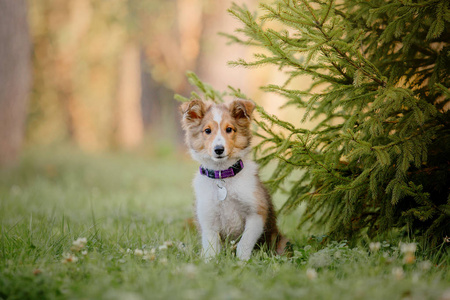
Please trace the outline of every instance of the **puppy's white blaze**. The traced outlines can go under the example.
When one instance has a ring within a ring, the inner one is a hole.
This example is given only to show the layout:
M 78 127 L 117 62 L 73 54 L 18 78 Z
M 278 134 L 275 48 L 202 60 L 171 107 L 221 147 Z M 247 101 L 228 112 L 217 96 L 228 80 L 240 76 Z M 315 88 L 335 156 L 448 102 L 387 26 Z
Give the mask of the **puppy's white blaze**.
M 212 146 L 213 148 L 218 145 L 222 145 L 225 146 L 225 141 L 222 135 L 221 130 L 221 126 L 220 126 L 222 119 L 222 111 L 218 110 L 220 109 L 213 108 L 212 112 L 213 116 L 213 120 L 218 124 L 218 130 L 216 135 L 213 141 Z M 226 154 L 227 150 L 226 148 L 224 154 Z
M 214 107 L 212 111 L 213 115 L 213 120 L 217 122 L 220 126 L 220 124 L 222 120 L 222 111 Z

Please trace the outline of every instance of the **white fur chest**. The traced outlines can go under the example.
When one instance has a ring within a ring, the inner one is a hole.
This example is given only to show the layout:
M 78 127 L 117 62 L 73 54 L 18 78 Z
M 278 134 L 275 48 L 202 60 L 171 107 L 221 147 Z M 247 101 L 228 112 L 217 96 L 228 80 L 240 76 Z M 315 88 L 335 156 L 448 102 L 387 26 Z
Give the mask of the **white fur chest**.
M 245 217 L 257 210 L 257 203 L 255 197 L 255 190 L 257 185 L 256 170 L 256 165 L 252 162 L 248 162 L 240 173 L 233 177 L 224 179 L 212 179 L 202 175 L 198 174 L 194 180 L 194 187 L 196 195 L 196 212 L 201 228 L 206 226 L 219 233 L 223 239 L 227 237 L 231 239 L 236 239 L 243 233 L 245 225 Z M 217 185 L 223 186 L 227 191 L 227 196 L 224 200 L 220 200 L 218 196 L 218 190 L 221 188 Z

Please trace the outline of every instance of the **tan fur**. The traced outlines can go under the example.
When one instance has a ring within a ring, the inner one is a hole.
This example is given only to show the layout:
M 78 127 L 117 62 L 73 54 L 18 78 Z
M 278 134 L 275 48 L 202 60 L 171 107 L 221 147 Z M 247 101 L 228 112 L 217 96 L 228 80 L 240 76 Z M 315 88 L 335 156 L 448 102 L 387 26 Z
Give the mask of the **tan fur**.
M 269 193 L 260 181 L 260 187 L 256 190 L 259 208 L 258 213 L 259 214 L 264 216 L 265 223 L 263 234 L 258 241 L 256 246 L 265 246 L 276 251 L 280 255 L 284 254 L 284 250 L 288 241 L 279 231 L 276 222 L 276 214 Z

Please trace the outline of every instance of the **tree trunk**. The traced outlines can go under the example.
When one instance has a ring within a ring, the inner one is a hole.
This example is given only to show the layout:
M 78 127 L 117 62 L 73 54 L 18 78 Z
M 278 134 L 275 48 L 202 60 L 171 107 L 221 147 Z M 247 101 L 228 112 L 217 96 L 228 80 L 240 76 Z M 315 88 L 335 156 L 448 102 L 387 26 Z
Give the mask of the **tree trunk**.
M 141 80 L 140 51 L 138 46 L 134 43 L 130 43 L 125 47 L 120 64 L 117 96 L 116 115 L 116 140 L 119 148 L 131 149 L 139 145 L 143 137 L 143 122 L 141 108 Z
M 24 133 L 26 116 L 26 111 L 30 88 L 31 71 L 30 56 L 30 41 L 27 17 L 27 5 L 25 0 L 0 0 L 0 166 L 15 163 L 18 158 L 24 137 Z

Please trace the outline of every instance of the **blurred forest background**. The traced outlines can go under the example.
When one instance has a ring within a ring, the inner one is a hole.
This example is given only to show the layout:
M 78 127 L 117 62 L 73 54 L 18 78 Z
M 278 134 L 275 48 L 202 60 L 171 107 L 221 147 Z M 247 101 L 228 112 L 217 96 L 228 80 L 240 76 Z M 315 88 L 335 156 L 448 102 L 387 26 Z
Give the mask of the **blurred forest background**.
M 283 82 L 279 72 L 274 72 L 270 68 L 254 70 L 229 67 L 226 62 L 249 56 L 249 48 L 236 45 L 226 45 L 227 39 L 217 34 L 221 32 L 233 33 L 239 22 L 226 12 L 232 1 L 191 0 L 40 0 L 0 0 L 0 137 L 0 162 L 7 163 L 15 161 L 22 148 L 31 145 L 50 145 L 69 142 L 85 151 L 94 152 L 114 150 L 130 150 L 143 145 L 151 147 L 158 140 L 176 148 L 182 144 L 183 139 L 178 119 L 178 103 L 173 98 L 174 94 L 189 95 L 192 88 L 186 80 L 186 71 L 192 71 L 219 90 L 224 90 L 229 85 L 240 89 L 270 112 L 274 113 L 280 105 L 281 99 L 268 101 L 258 87 L 268 82 Z M 256 9 L 257 0 L 244 0 L 246 6 Z

